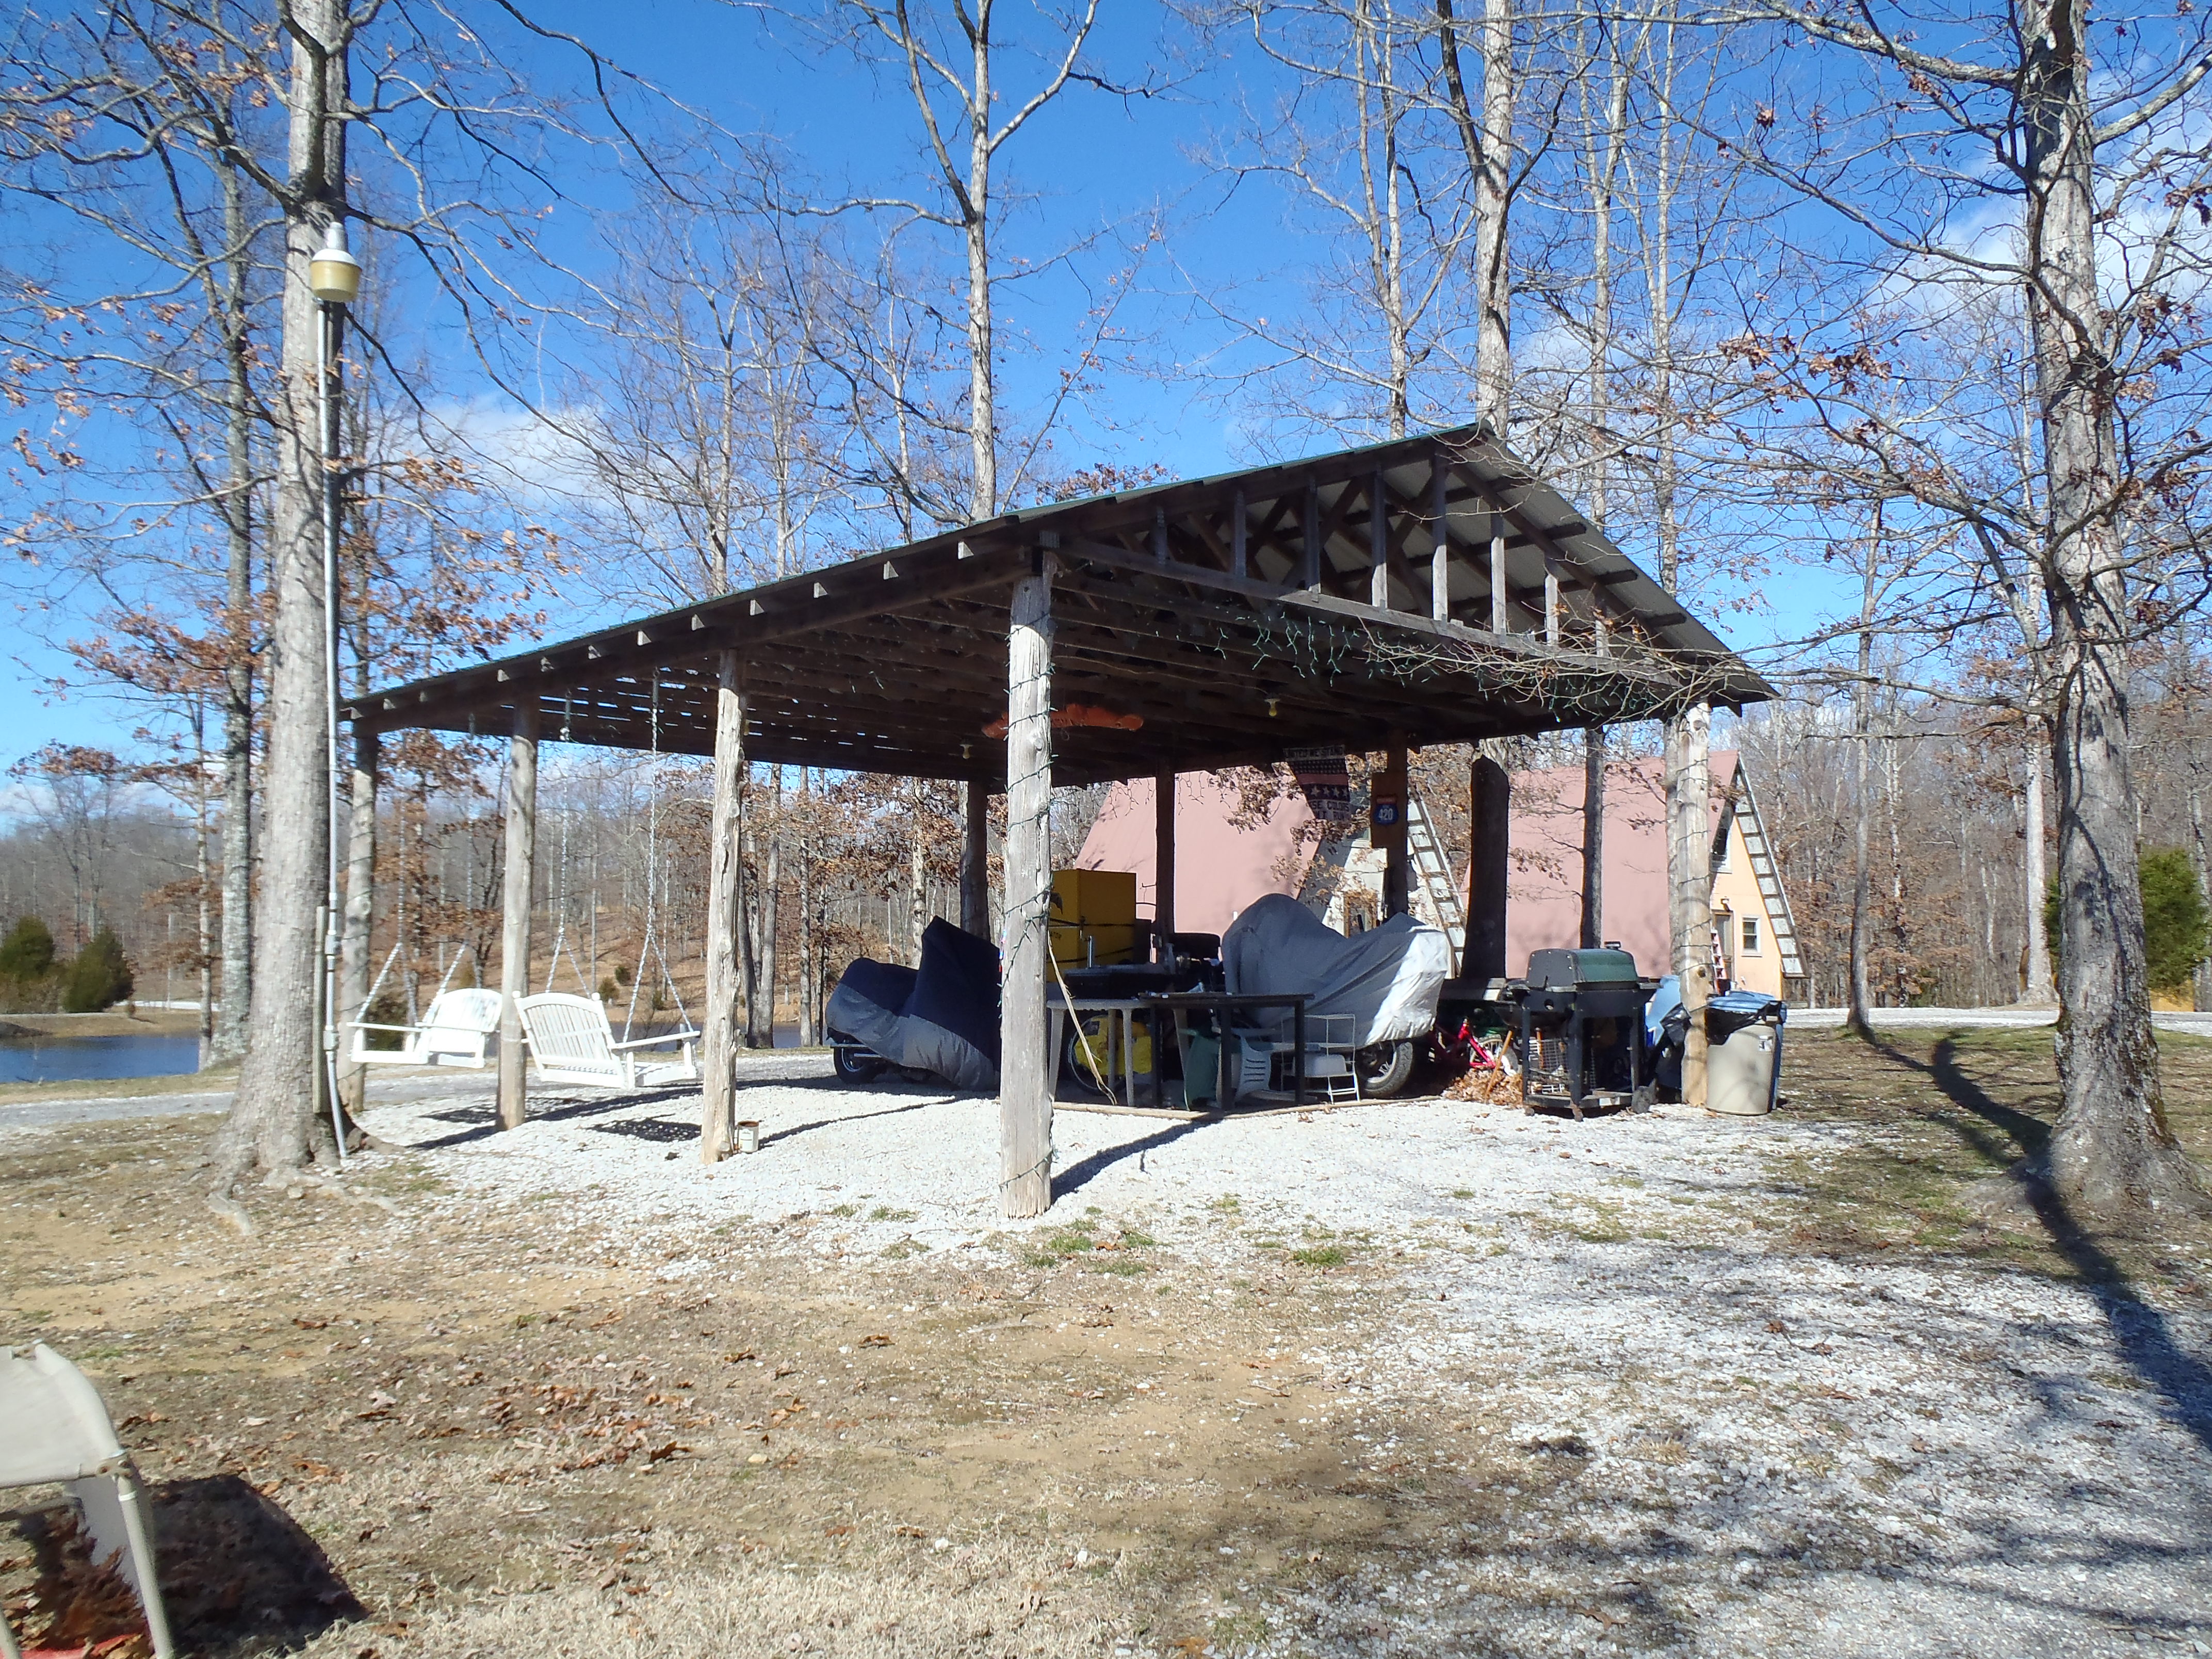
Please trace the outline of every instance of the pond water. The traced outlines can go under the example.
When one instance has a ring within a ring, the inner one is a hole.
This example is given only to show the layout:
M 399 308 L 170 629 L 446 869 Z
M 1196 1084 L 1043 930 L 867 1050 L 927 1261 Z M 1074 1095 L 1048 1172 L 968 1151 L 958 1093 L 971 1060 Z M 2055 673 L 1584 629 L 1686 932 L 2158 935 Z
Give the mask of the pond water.
M 188 1074 L 198 1071 L 199 1042 L 197 1035 L 131 1035 L 88 1036 L 49 1036 L 0 1041 L 0 1083 L 52 1082 Z

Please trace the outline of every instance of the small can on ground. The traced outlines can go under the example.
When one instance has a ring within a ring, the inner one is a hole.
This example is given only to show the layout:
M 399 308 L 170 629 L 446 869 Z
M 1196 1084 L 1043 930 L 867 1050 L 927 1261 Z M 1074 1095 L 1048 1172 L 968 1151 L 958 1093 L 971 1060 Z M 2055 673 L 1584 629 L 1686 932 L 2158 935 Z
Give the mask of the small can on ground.
M 746 1120 L 738 1121 L 736 1126 L 738 1151 L 742 1154 L 750 1154 L 758 1152 L 760 1144 L 760 1125 L 758 1121 Z

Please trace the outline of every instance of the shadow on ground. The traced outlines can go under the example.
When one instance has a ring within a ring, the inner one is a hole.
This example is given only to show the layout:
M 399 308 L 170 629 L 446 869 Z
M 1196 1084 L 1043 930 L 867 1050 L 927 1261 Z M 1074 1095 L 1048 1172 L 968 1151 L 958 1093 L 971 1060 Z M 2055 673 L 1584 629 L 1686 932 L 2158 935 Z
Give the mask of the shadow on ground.
M 2069 1210 L 2059 1196 L 2032 1180 L 2025 1188 L 2039 1219 L 2055 1247 L 2074 1268 L 2099 1304 L 2118 1346 L 2132 1370 L 2161 1395 L 2167 1415 L 2212 1450 L 2212 1367 L 2176 1341 L 2169 1322 L 2157 1309 L 2142 1300 L 2122 1264 Z M 1873 1045 L 1887 1059 L 1927 1079 L 1945 1097 L 1987 1127 L 1963 1126 L 1977 1152 L 2002 1170 L 2040 1154 L 2050 1135 L 2044 1121 L 1997 1102 L 1967 1073 L 1960 1060 L 1956 1033 L 1942 1036 L 1925 1061 L 1886 1042 Z
M 363 1618 L 366 1611 L 318 1544 L 282 1507 L 235 1474 L 164 1482 L 150 1488 L 161 1597 L 175 1646 L 185 1654 L 264 1652 L 295 1647 L 334 1626 Z M 17 1525 L 36 1559 L 38 1608 L 45 1621 L 25 1630 L 27 1648 L 81 1651 L 143 1631 L 135 1597 L 114 1572 L 92 1563 L 72 1505 L 63 1504 L 16 1516 Z

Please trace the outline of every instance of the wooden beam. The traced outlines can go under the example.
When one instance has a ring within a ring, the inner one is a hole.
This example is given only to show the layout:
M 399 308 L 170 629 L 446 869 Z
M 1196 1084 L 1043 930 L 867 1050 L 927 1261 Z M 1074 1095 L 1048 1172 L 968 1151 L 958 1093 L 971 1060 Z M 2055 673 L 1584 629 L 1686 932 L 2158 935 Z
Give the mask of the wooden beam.
M 1510 775 L 1497 760 L 1478 751 L 1472 763 L 1470 780 L 1470 880 L 1465 939 L 1460 971 L 1462 978 L 1484 980 L 1506 976 L 1506 934 L 1511 787 Z
M 507 778 L 501 960 L 501 1018 L 497 1073 L 497 1110 L 502 1128 L 520 1128 L 526 1119 L 526 1046 L 518 1003 L 529 994 L 537 795 L 538 710 L 534 702 L 514 709 Z
M 1497 531 L 1497 521 L 1494 518 L 1488 549 L 1488 578 L 1491 603 L 1491 630 L 1503 636 L 1510 632 L 1507 608 L 1508 603 L 1505 540 Z
M 1321 585 L 1322 560 L 1317 485 L 1309 477 L 1304 489 L 1303 512 L 1303 547 L 1301 586 L 1310 589 Z
M 1440 448 L 1431 453 L 1432 543 L 1431 559 L 1431 619 L 1444 623 L 1452 619 L 1449 588 L 1450 544 L 1448 501 L 1449 468 Z
M 1249 525 L 1246 496 L 1241 486 L 1236 492 L 1232 508 L 1231 574 L 1243 579 L 1249 574 L 1248 541 Z
M 1035 573 L 1017 585 L 1012 600 L 1008 642 L 1007 820 L 1000 1045 L 1000 1212 L 1008 1218 L 1037 1217 L 1048 1210 L 1052 1197 L 1052 1080 L 1046 1007 L 1051 866 L 1049 815 L 1052 780 L 1052 580 L 1057 560 L 1041 553 Z
M 1386 749 L 1385 764 L 1372 789 L 1370 842 L 1382 851 L 1386 859 L 1382 896 L 1385 917 L 1409 913 L 1410 904 L 1407 823 L 1410 812 L 1407 744 L 1402 734 L 1393 732 Z
M 1385 483 L 1380 467 L 1376 468 L 1369 487 L 1369 602 L 1378 610 L 1390 610 L 1389 538 Z
M 748 765 L 744 733 L 747 718 L 742 665 L 736 651 L 726 649 L 717 654 L 714 779 L 707 901 L 706 982 L 701 1048 L 702 1070 L 701 1161 L 711 1164 L 729 1157 L 736 1143 L 734 1066 L 742 1008 L 750 1000 L 742 982 L 740 937 L 744 924 L 742 803 Z
M 1155 775 L 1155 928 L 1156 959 L 1165 960 L 1170 936 L 1176 930 L 1176 774 L 1170 769 Z
M 963 781 L 962 805 L 962 851 L 959 874 L 961 929 L 979 938 L 990 938 L 988 866 L 989 791 L 983 781 L 971 777 Z

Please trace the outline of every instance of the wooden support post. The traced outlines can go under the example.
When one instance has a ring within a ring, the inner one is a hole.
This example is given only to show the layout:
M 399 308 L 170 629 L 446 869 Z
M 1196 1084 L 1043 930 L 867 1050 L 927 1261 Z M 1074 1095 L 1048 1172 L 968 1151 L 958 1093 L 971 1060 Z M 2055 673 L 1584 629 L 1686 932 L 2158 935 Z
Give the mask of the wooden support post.
M 538 712 L 534 702 L 524 701 L 515 708 L 507 779 L 501 969 L 501 1012 L 497 1079 L 497 1109 L 502 1128 L 520 1127 L 526 1119 L 526 1051 L 519 1001 L 530 992 L 532 904 L 534 894 Z
M 1491 629 L 1494 633 L 1504 634 L 1510 631 L 1506 565 L 1506 544 L 1502 518 L 1493 514 L 1488 555 L 1489 581 L 1491 601 Z
M 1603 851 L 1606 783 L 1607 736 L 1603 726 L 1594 725 L 1584 729 L 1584 781 L 1583 811 L 1582 883 L 1579 942 L 1583 948 L 1596 948 L 1603 943 Z
M 346 1031 L 345 1022 L 365 1019 L 369 985 L 380 739 L 375 732 L 356 731 L 349 791 L 349 842 L 338 988 L 340 1056 L 351 1054 L 355 1035 Z M 340 1102 L 349 1116 L 357 1116 L 364 1109 L 368 1066 L 342 1060 L 339 1085 Z
M 1431 562 L 1431 617 L 1437 621 L 1450 621 L 1449 567 L 1450 548 L 1448 506 L 1447 502 L 1449 470 L 1440 453 L 1431 459 L 1432 509 L 1432 548 Z
M 1506 972 L 1506 927 L 1511 784 L 1506 769 L 1493 757 L 1478 751 L 1470 771 L 1471 870 L 1465 943 L 1460 974 L 1473 980 L 1504 977 Z
M 1547 569 L 1545 579 L 1544 605 L 1546 641 L 1547 646 L 1556 648 L 1560 641 L 1561 611 L 1560 581 L 1556 571 Z
M 1175 930 L 1176 900 L 1176 774 L 1166 770 L 1155 776 L 1155 910 L 1154 928 L 1156 959 L 1164 959 L 1170 938 Z
M 1164 507 L 1156 507 L 1152 533 L 1152 546 L 1155 562 L 1163 566 L 1169 562 L 1169 543 Z
M 1388 525 L 1385 503 L 1385 486 L 1382 469 L 1376 467 L 1370 482 L 1370 605 L 1376 609 L 1390 609 Z
M 1231 528 L 1231 574 L 1241 579 L 1249 574 L 1248 544 L 1248 513 L 1245 492 L 1240 485 L 1235 493 Z
M 1309 480 L 1304 491 L 1303 517 L 1303 550 L 1301 585 L 1308 589 L 1320 586 L 1322 559 L 1317 487 Z
M 1049 950 L 1052 628 L 1052 555 L 1039 551 L 1035 574 L 1018 583 L 1012 599 L 1008 653 L 1007 815 L 1001 1016 L 1001 1212 L 1007 1218 L 1036 1217 L 1048 1210 L 1052 1194 L 1052 1097 L 1045 999 Z
M 1372 839 L 1386 856 L 1382 908 L 1385 916 L 1406 914 L 1411 909 L 1408 863 L 1408 836 L 1409 799 L 1406 739 L 1394 732 L 1389 741 L 1384 768 L 1377 781 L 1374 793 L 1376 809 L 1371 826 Z
M 735 1145 L 734 1061 L 739 1042 L 739 1019 L 750 1002 L 740 960 L 744 918 L 742 799 L 748 769 L 744 744 L 745 703 L 740 661 L 734 650 L 718 653 L 713 801 L 710 823 L 709 884 L 707 897 L 706 981 L 701 1048 L 702 1074 L 701 1160 L 710 1164 L 729 1157 Z
M 961 929 L 979 938 L 990 939 L 988 870 L 988 792 L 983 781 L 969 778 L 963 784 L 963 838 L 959 874 Z

